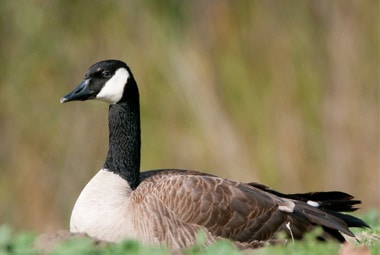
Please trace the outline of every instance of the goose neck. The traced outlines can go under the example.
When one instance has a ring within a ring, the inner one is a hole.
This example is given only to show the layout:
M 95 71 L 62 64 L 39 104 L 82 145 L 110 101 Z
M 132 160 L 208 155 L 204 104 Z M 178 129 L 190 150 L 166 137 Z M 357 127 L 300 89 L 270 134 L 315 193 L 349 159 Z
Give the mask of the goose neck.
M 137 95 L 137 100 L 125 100 L 116 104 L 110 105 L 109 110 L 109 149 L 104 168 L 119 175 L 128 182 L 132 189 L 136 188 L 139 182 L 140 166 L 141 135 L 140 126 L 140 118 L 138 98 Z

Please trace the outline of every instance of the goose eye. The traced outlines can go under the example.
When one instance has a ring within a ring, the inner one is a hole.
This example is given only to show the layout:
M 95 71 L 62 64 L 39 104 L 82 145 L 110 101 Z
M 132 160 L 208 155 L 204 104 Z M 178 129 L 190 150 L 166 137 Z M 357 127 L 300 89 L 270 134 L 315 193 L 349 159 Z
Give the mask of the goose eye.
M 104 70 L 103 72 L 102 70 L 102 76 L 106 78 L 110 78 L 112 75 L 113 74 L 109 71 Z

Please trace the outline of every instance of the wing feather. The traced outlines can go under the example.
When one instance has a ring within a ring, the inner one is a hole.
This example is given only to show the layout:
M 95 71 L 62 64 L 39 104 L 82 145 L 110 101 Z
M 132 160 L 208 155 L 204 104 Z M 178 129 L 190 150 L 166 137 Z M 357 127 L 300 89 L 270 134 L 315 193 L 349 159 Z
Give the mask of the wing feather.
M 242 242 L 246 242 L 254 237 L 258 240 L 262 240 L 277 231 L 278 227 L 283 223 L 283 218 L 276 217 L 272 220 L 272 224 L 261 234 L 260 230 L 265 222 L 270 221 L 271 217 L 276 213 L 280 200 L 274 196 L 252 186 L 210 175 L 200 174 L 196 172 L 174 171 L 164 171 L 156 174 L 148 173 L 140 186 L 145 186 L 149 183 L 151 186 L 150 194 L 160 201 L 165 208 L 172 213 L 171 217 L 175 217 L 179 221 L 187 224 L 199 226 L 203 228 L 214 236 L 218 236 Z
M 302 238 L 303 234 L 309 231 L 316 225 L 321 225 L 326 233 L 340 241 L 345 240 L 339 232 L 352 235 L 349 227 L 356 226 L 360 227 L 367 226 L 363 221 L 352 216 L 348 216 L 331 210 L 336 209 L 335 201 L 331 202 L 328 195 L 332 194 L 334 199 L 339 201 L 339 208 L 351 210 L 352 205 L 359 203 L 347 194 L 339 192 L 326 192 L 286 195 L 270 189 L 263 185 L 255 183 L 243 183 L 225 179 L 208 174 L 184 170 L 159 170 L 141 173 L 140 183 L 135 191 L 134 199 L 149 207 L 148 213 L 154 214 L 154 228 L 155 238 L 162 243 L 167 243 L 173 246 L 184 247 L 194 243 L 196 234 L 200 230 L 204 230 L 207 236 L 207 240 L 211 242 L 219 238 L 227 238 L 236 242 L 237 246 L 245 244 L 251 247 L 256 247 L 273 236 L 278 231 L 289 232 L 287 225 L 290 225 L 294 238 Z M 322 200 L 317 203 L 322 205 L 320 209 L 312 206 L 307 203 L 309 199 Z

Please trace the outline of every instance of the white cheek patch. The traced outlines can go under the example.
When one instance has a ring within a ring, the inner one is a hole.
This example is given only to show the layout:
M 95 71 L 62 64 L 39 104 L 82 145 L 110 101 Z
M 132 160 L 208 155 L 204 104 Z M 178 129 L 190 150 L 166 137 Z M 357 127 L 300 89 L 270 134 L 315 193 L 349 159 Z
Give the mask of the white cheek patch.
M 98 94 L 97 93 L 96 99 L 98 99 L 107 102 L 111 104 L 115 104 L 116 103 L 122 98 L 125 85 L 127 81 L 130 76 L 129 72 L 124 68 L 119 68 L 112 77 L 112 78 L 107 81 L 104 86 Z

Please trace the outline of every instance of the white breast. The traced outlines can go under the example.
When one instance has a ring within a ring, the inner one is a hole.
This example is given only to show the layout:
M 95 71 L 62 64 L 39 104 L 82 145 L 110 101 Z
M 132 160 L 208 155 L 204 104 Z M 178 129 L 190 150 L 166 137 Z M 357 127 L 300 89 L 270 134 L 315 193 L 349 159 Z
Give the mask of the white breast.
M 102 240 L 116 242 L 128 238 L 137 239 L 138 235 L 135 231 L 133 215 L 128 215 L 130 203 L 128 199 L 132 191 L 127 182 L 118 175 L 106 170 L 102 169 L 91 179 L 82 191 L 76 202 L 72 212 L 70 223 L 70 231 L 74 233 L 85 233 L 92 237 Z

